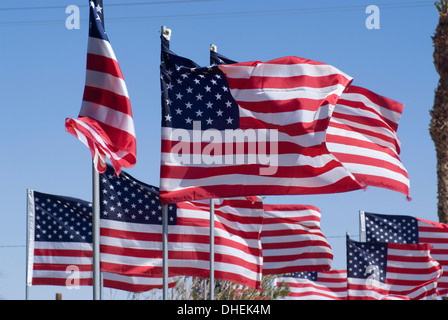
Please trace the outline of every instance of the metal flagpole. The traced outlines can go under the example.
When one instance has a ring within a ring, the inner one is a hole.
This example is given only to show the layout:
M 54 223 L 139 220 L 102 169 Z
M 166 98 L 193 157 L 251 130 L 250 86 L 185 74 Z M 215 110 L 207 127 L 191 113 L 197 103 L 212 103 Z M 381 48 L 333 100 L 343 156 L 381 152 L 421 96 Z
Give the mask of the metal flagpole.
M 93 253 L 93 300 L 102 300 L 102 277 L 100 267 L 100 259 L 101 261 L 100 252 L 100 187 L 99 182 L 100 176 L 98 172 L 95 167 L 95 160 L 94 160 L 92 164 L 92 189 L 93 195 L 92 206 L 93 204 L 92 213 L 92 225 L 93 231 L 92 235 Z M 103 0 L 94 0 L 94 4 L 97 9 L 97 14 L 99 15 L 102 26 L 105 31 L 104 19 Z M 93 3 L 89 0 L 89 6 Z M 97 154 L 98 159 L 96 159 L 98 161 L 100 161 L 99 157 Z
M 168 292 L 168 205 L 162 205 L 162 212 L 163 234 L 163 300 L 167 300 Z
M 214 300 L 214 290 L 215 286 L 214 275 L 214 199 L 210 199 L 210 269 L 210 300 Z M 217 48 L 213 43 L 210 47 L 211 52 L 212 51 L 217 52 Z M 212 61 L 209 62 L 212 63 Z
M 162 238 L 163 236 L 163 300 L 167 300 L 168 294 L 168 205 L 162 205 L 162 215 L 163 233 Z M 169 41 L 171 37 L 171 29 L 167 29 L 166 26 L 161 26 L 161 32 L 162 36 Z
M 210 300 L 214 300 L 214 200 L 210 198 Z
M 365 242 L 366 240 L 366 234 L 365 217 L 365 212 L 361 210 L 359 212 L 359 226 L 360 234 L 359 236 L 360 242 Z
M 349 264 L 348 262 L 349 258 L 348 252 L 349 252 L 348 248 L 349 232 L 346 232 L 346 254 L 347 252 L 346 257 L 346 266 L 350 265 Z M 346 284 L 347 300 L 350 300 L 348 293 L 349 292 L 348 289 L 349 289 L 348 286 L 348 282 L 347 280 Z M 348 276 L 348 268 L 347 270 L 347 278 Z M 348 278 L 347 279 L 348 281 Z
M 30 216 L 30 198 L 33 193 L 34 192 L 28 189 L 27 190 L 27 218 L 26 223 L 27 227 L 26 236 L 26 276 L 25 283 L 26 281 L 25 295 L 25 299 L 28 300 L 29 298 L 29 287 L 31 283 L 31 280 L 29 274 L 32 270 L 29 265 L 30 261 L 30 252 L 29 254 L 30 248 L 29 244 L 30 240 L 30 229 L 31 225 Z
M 99 178 L 99 173 L 96 169 L 94 163 L 92 165 L 92 189 L 93 193 L 92 212 L 92 227 L 93 235 L 92 233 L 93 253 L 93 300 L 101 300 L 101 283 L 100 260 L 100 201 Z

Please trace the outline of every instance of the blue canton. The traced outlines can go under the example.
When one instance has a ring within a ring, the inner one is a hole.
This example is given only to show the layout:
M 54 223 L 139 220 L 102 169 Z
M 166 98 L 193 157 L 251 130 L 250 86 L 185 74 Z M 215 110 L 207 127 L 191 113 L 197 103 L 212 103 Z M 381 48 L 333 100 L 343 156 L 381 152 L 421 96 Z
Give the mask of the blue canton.
M 308 279 L 308 280 L 316 282 L 317 280 L 317 272 L 313 271 L 304 271 L 302 272 L 296 272 L 285 275 L 287 276 L 303 279 Z
M 365 279 L 370 278 L 374 278 L 382 282 L 386 282 L 387 255 L 388 253 L 388 247 L 387 243 L 364 243 L 352 241 L 347 238 L 347 273 L 348 277 Z
M 212 51 L 210 53 L 210 61 L 211 65 L 228 64 L 232 64 L 237 63 L 237 62 L 226 57 L 216 52 Z
M 193 121 L 200 121 L 202 130 L 211 129 L 223 130 L 228 129 L 235 129 L 239 128 L 239 109 L 237 104 L 231 95 L 226 77 L 217 66 L 204 67 L 200 68 L 197 64 L 190 60 L 176 55 L 168 49 L 169 42 L 162 36 L 161 86 L 162 94 L 162 127 L 169 127 L 187 129 L 193 129 Z
M 418 227 L 418 223 L 415 218 L 408 216 L 400 216 L 365 213 L 366 231 L 366 242 L 388 242 L 392 243 L 415 244 L 419 242 Z
M 78 199 L 68 197 L 46 194 L 34 191 L 35 219 L 34 237 L 36 241 L 67 242 L 79 242 L 92 243 L 92 203 Z
M 89 22 L 89 36 L 92 37 L 109 41 L 104 28 L 103 7 L 102 0 L 91 0 L 89 3 L 90 7 Z
M 159 189 L 155 187 L 139 181 L 122 171 L 118 177 L 115 176 L 113 167 L 108 165 L 106 171 L 100 175 L 100 209 L 101 219 L 106 219 L 127 222 L 149 224 L 162 224 L 162 207 L 159 195 Z M 176 211 L 176 204 L 168 204 L 168 224 L 177 224 Z

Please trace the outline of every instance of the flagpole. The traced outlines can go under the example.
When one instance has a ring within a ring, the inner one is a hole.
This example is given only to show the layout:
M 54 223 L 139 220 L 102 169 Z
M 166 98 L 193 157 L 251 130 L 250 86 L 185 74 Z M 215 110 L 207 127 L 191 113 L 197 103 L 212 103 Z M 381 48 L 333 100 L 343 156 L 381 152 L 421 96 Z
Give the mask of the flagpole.
M 210 300 L 214 300 L 214 200 L 210 198 Z
M 27 217 L 26 224 L 27 228 L 26 235 L 26 276 L 25 280 L 26 284 L 25 291 L 25 300 L 29 300 L 29 286 L 30 282 L 29 275 L 30 270 L 29 265 L 30 260 L 29 253 L 30 245 L 29 247 L 30 235 L 30 229 L 29 231 L 30 225 L 30 196 L 32 192 L 31 190 L 27 189 Z
M 168 292 L 168 205 L 164 204 L 166 205 L 162 205 L 162 213 L 163 233 L 163 300 L 167 300 Z
M 214 300 L 214 289 L 215 285 L 214 276 L 214 199 L 210 199 L 210 300 Z M 211 52 L 212 51 L 217 52 L 217 48 L 213 43 L 210 47 Z
M 100 261 L 100 234 L 99 236 L 100 228 L 100 201 L 99 178 L 99 173 L 96 169 L 94 163 L 92 165 L 92 189 L 93 193 L 92 210 L 92 229 L 93 233 L 92 237 L 93 251 L 93 300 L 101 300 L 101 284 Z
M 347 279 L 348 280 L 348 258 L 349 260 L 348 254 L 349 250 L 348 246 L 349 234 L 350 233 L 346 232 L 346 257 Z M 348 292 L 349 292 L 348 289 L 349 289 L 348 285 L 348 281 L 347 281 L 346 286 L 347 296 L 347 300 L 350 300 Z
M 359 239 L 360 242 L 365 242 L 366 240 L 366 236 L 365 229 L 366 231 L 365 224 L 365 212 L 361 210 L 359 212 L 359 228 L 360 232 Z
M 93 161 L 92 166 L 92 191 L 93 195 L 92 204 L 93 205 L 92 212 L 92 226 L 93 264 L 93 300 L 102 300 L 102 277 L 100 267 L 100 197 L 100 187 L 99 182 L 100 176 L 98 171 L 95 167 L 95 161 Z M 103 0 L 96 0 L 93 4 L 99 7 L 100 9 L 99 13 L 102 15 L 101 24 L 104 30 L 104 23 Z M 89 6 L 93 3 L 89 0 Z M 97 161 L 101 161 L 98 158 Z
M 167 300 L 168 296 L 168 205 L 164 204 L 166 205 L 162 205 L 162 213 L 163 235 L 162 233 L 163 241 L 163 300 Z M 166 26 L 161 26 L 161 32 L 162 36 L 167 40 L 167 44 L 168 46 L 171 36 L 171 29 L 167 29 Z

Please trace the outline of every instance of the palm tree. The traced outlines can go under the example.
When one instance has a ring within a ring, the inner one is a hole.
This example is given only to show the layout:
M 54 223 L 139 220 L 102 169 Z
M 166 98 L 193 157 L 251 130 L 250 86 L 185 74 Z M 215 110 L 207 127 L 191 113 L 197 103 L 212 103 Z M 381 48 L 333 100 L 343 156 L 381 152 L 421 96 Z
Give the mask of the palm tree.
M 440 77 L 437 88 L 435 92 L 434 104 L 430 113 L 431 117 L 430 126 L 430 134 L 435 146 L 437 161 L 438 195 L 438 213 L 439 221 L 443 223 L 448 223 L 448 0 L 442 0 L 435 3 L 439 13 L 439 22 L 434 35 L 432 38 L 434 45 L 434 50 L 433 57 L 435 67 Z

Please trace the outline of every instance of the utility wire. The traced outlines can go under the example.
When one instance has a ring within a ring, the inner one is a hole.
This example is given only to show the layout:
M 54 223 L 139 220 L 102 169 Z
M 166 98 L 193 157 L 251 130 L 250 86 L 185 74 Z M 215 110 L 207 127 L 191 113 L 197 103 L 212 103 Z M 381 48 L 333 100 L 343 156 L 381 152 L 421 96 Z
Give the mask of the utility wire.
M 0 245 L 0 248 L 16 248 L 21 247 L 19 248 L 26 247 L 26 245 Z
M 134 6 L 156 5 L 175 4 L 192 3 L 197 2 L 204 2 L 219 1 L 217 0 L 183 0 L 185 1 L 179 0 L 175 1 L 175 0 L 170 1 L 162 1 L 140 2 L 107 4 L 106 8 L 107 7 L 111 7 Z M 43 10 L 60 9 L 64 9 L 68 6 L 45 6 L 41 7 L 22 7 L 4 8 L 0 8 L 0 12 L 3 11 L 9 11 L 32 10 Z M 76 5 L 79 7 L 88 7 L 88 5 Z
M 169 1 L 133 2 L 123 3 L 115 3 L 107 4 L 106 8 L 107 7 L 139 6 L 144 5 L 157 5 L 174 4 L 178 4 L 200 2 L 209 2 L 220 1 L 218 0 L 171 0 Z M 418 1 L 414 2 L 409 2 L 405 3 L 401 2 L 393 3 L 378 4 L 378 6 L 384 7 L 395 8 L 401 8 L 419 6 L 427 6 L 431 4 L 427 1 Z M 8 11 L 31 10 L 39 10 L 60 9 L 64 9 L 68 6 L 44 6 L 42 7 L 22 7 L 4 8 L 0 8 L 0 11 Z M 351 6 L 347 6 L 333 7 L 332 9 L 336 8 L 347 9 L 353 8 L 357 9 L 367 7 L 364 5 L 355 5 Z M 306 8 L 304 9 L 300 9 L 305 11 L 309 10 L 314 11 L 325 10 L 325 8 Z M 87 5 L 76 5 L 79 7 L 87 7 Z
M 343 12 L 359 10 L 365 10 L 365 5 L 355 5 L 353 6 L 347 6 L 316 8 L 288 9 L 282 10 L 243 11 L 229 12 L 221 12 L 197 14 L 166 15 L 154 16 L 139 16 L 118 18 L 108 17 L 107 19 L 108 23 L 113 22 L 135 22 L 148 21 L 160 19 L 205 19 L 228 18 L 233 18 L 255 16 L 264 16 L 305 14 L 322 13 Z M 391 9 L 400 9 L 420 7 L 425 7 L 431 5 L 426 1 L 419 1 L 419 2 L 379 4 L 378 6 L 382 9 L 386 8 Z M 0 27 L 11 26 L 60 24 L 61 20 L 43 20 L 41 21 L 22 21 L 0 22 Z M 212 1 L 210 0 L 189 0 L 190 2 L 195 1 Z M 169 1 L 173 3 L 176 2 L 188 2 L 186 1 Z M 132 3 L 127 4 L 115 4 L 118 5 L 132 5 Z M 81 21 L 87 21 L 87 19 L 82 19 Z M 108 7 L 113 5 L 109 4 Z

